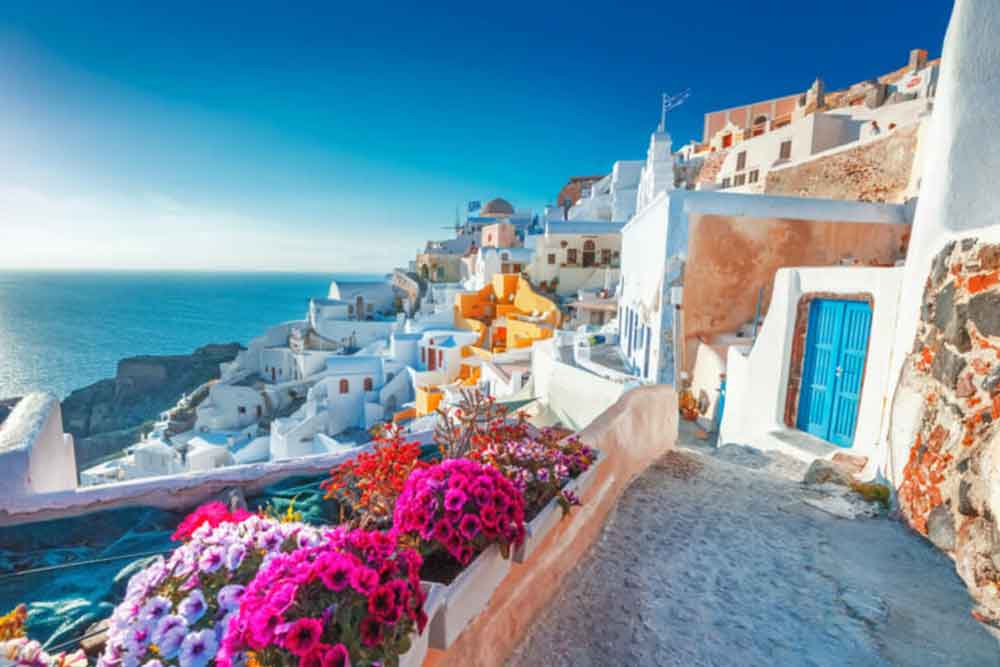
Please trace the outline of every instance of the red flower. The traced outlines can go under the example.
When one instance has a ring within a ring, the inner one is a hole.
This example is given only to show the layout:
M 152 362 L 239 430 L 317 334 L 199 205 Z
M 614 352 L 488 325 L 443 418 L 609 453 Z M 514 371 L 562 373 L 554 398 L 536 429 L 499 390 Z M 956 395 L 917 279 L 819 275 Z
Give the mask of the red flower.
M 381 585 L 369 597 L 367 606 L 369 614 L 381 622 L 390 622 L 387 617 L 391 615 L 397 604 L 396 596 L 393 588 L 388 585 Z
M 378 620 L 373 617 L 370 616 L 363 618 L 360 624 L 360 633 L 362 640 L 362 644 L 369 647 L 376 646 L 381 643 L 383 638 L 381 624 Z
M 284 642 L 285 648 L 296 655 L 302 657 L 313 651 L 319 643 L 323 628 L 322 623 L 319 619 L 311 618 L 303 618 L 294 622 L 285 637 Z

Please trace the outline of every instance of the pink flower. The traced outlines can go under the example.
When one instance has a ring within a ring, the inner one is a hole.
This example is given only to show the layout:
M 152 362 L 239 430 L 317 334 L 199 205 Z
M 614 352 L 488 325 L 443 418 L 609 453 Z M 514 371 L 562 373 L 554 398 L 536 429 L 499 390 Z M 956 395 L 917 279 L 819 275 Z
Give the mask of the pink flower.
M 282 621 L 280 614 L 272 607 L 266 606 L 257 610 L 252 616 L 250 620 L 250 637 L 249 642 L 252 647 L 258 650 L 265 648 L 274 638 L 276 628 Z
M 445 498 L 445 508 L 450 511 L 460 511 L 467 501 L 467 497 L 465 493 L 458 489 L 453 488 L 446 493 Z
M 291 652 L 301 658 L 311 652 L 319 643 L 323 628 L 321 620 L 313 618 L 301 618 L 293 623 L 287 633 L 284 640 L 284 647 Z
M 336 644 L 326 650 L 323 656 L 321 667 L 351 667 L 349 652 L 344 644 Z
M 460 521 L 459 529 L 465 539 L 471 541 L 479 534 L 481 524 L 479 518 L 472 514 L 468 514 Z
M 353 571 L 353 567 L 347 558 L 339 556 L 332 559 L 326 568 L 321 570 L 319 575 L 324 584 L 329 589 L 336 592 L 342 591 L 351 582 Z
M 322 667 L 322 660 L 325 653 L 324 645 L 320 644 L 308 653 L 300 657 L 299 662 L 299 667 Z
M 379 581 L 378 572 L 368 567 L 360 566 L 355 568 L 351 573 L 351 586 L 358 592 L 364 595 L 368 595 L 372 593 L 378 585 Z

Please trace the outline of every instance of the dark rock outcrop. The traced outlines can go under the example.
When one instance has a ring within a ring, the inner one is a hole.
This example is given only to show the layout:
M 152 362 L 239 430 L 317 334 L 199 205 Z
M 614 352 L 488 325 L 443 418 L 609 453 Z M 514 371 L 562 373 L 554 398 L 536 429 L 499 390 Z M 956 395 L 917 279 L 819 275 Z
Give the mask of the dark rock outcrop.
M 135 441 L 143 425 L 174 405 L 180 396 L 219 376 L 219 364 L 233 360 L 242 347 L 237 343 L 206 345 L 187 355 L 137 356 L 119 361 L 115 378 L 102 380 L 71 393 L 62 403 L 64 429 L 73 435 L 76 442 L 76 457 L 78 468 L 86 467 L 95 461 L 116 452 Z

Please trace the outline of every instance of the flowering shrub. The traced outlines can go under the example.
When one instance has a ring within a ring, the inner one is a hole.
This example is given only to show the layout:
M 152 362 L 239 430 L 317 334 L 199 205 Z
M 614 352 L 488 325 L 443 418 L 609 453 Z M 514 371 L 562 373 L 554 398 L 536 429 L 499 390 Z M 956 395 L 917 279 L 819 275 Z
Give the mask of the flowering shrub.
M 375 528 L 388 528 L 392 518 L 396 501 L 412 471 L 429 465 L 419 460 L 420 444 L 402 441 L 398 427 L 387 430 L 378 440 L 372 451 L 360 453 L 356 458 L 346 461 L 331 471 L 331 477 L 322 483 L 326 499 L 335 499 L 340 503 L 342 521 L 348 520 L 354 527 Z
M 579 505 L 579 500 L 573 492 L 562 490 L 568 482 L 589 468 L 595 458 L 595 452 L 575 438 L 559 440 L 559 432 L 543 430 L 536 439 L 526 437 L 512 440 L 494 439 L 472 453 L 470 458 L 493 466 L 514 483 L 515 487 L 524 495 L 526 516 L 530 519 L 537 515 L 552 498 L 558 498 L 565 514 L 574 505 Z
M 301 667 L 362 667 L 397 664 L 398 656 L 409 650 L 411 633 L 422 632 L 427 620 L 423 610 L 425 598 L 418 579 L 422 560 L 415 550 L 398 548 L 394 539 L 385 533 L 340 527 L 327 532 L 322 542 L 272 559 L 248 585 L 225 636 L 217 662 L 218 667 L 229 667 L 245 653 L 249 663 L 267 667 L 281 667 L 297 664 Z
M 166 560 L 160 558 L 130 579 L 124 600 L 114 611 L 110 619 L 107 645 L 98 662 L 99 667 L 165 667 L 171 665 L 182 667 L 206 667 L 215 656 L 220 640 L 238 605 L 246 584 L 251 581 L 261 566 L 277 556 L 300 547 L 318 543 L 322 538 L 317 530 L 301 524 L 286 523 L 251 515 L 240 523 L 225 522 L 213 527 L 210 522 L 204 522 Z
M 403 542 L 416 542 L 426 554 L 442 549 L 464 566 L 478 553 L 495 542 L 507 556 L 510 547 L 523 543 L 525 534 L 524 521 L 524 499 L 512 483 L 495 468 L 466 459 L 451 459 L 431 467 L 414 471 L 397 501 L 393 529 Z
M 83 650 L 79 649 L 71 653 L 64 653 L 50 654 L 44 651 L 39 642 L 22 637 L 0 641 L 0 666 L 13 665 L 17 667 L 87 667 L 87 658 Z
M 225 523 L 238 523 L 253 515 L 246 510 L 238 510 L 230 511 L 223 502 L 213 501 L 200 506 L 182 521 L 170 538 L 175 541 L 181 541 L 189 539 L 197 529 L 206 524 L 212 528 Z
M 434 438 L 444 459 L 463 458 L 481 444 L 483 440 L 504 427 L 507 411 L 505 407 L 497 405 L 493 396 L 485 396 L 477 389 L 462 389 L 460 393 L 461 397 L 456 407 L 449 410 L 441 408 L 437 409 L 438 421 L 434 433 Z

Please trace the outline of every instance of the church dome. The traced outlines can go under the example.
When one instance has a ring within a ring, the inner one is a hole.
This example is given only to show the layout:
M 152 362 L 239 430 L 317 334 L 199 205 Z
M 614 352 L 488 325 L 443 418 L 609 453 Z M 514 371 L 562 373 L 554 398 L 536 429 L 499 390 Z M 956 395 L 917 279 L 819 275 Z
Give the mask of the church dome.
M 480 216 L 487 217 L 508 217 L 514 215 L 514 208 L 509 202 L 502 198 L 494 198 L 485 204 L 480 211 Z

